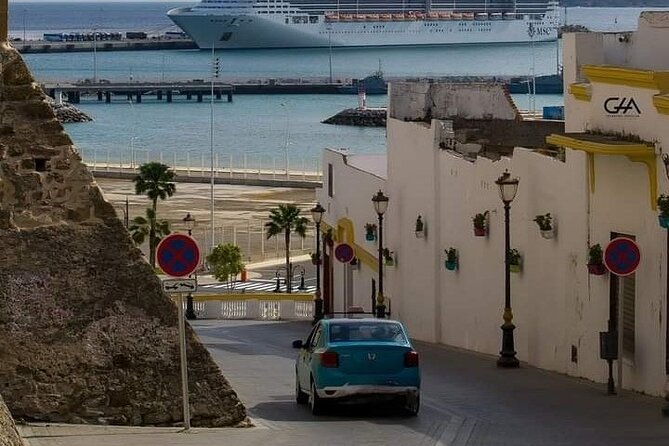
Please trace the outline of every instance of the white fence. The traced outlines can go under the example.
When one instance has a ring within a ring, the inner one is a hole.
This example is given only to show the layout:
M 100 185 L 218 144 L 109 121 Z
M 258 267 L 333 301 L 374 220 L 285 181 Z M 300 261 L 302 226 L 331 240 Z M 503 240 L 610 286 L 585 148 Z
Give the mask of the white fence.
M 264 153 L 250 152 L 223 153 L 215 153 L 213 162 L 214 176 L 218 178 L 232 177 L 239 178 L 273 178 L 306 179 L 316 177 L 320 178 L 322 174 L 321 160 L 317 157 L 289 157 L 286 153 L 278 156 Z M 211 155 L 209 151 L 198 151 L 186 150 L 175 152 L 152 151 L 145 149 L 134 149 L 117 152 L 109 150 L 87 149 L 78 149 L 85 164 L 94 171 L 108 171 L 131 170 L 138 169 L 141 164 L 157 161 L 168 165 L 180 175 L 191 176 L 209 176 L 211 171 Z
M 229 299 L 214 300 L 209 297 L 204 301 L 198 301 L 196 296 L 193 303 L 195 314 L 200 319 L 241 319 L 264 320 L 312 320 L 314 313 L 314 306 L 313 301 L 297 300 L 274 300 L 252 299 L 228 300 Z

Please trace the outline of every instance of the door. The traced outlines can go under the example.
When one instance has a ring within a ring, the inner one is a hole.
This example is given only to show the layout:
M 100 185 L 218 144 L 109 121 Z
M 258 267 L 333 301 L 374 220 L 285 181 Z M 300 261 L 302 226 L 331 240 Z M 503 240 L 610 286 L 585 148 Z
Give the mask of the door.
M 313 354 L 320 340 L 322 333 L 322 324 L 318 323 L 314 328 L 305 342 L 304 348 L 300 349 L 300 356 L 298 364 L 299 370 L 298 374 L 300 382 L 300 386 L 303 391 L 309 392 L 310 387 L 311 367 L 311 363 L 313 359 Z

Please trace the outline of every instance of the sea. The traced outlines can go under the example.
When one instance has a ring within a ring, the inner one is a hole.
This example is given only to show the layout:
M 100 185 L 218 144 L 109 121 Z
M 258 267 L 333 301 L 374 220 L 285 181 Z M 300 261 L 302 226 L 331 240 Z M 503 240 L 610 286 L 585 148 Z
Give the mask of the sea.
M 236 165 L 271 167 L 284 165 L 287 157 L 291 169 L 314 169 L 324 148 L 346 149 L 353 153 L 381 153 L 385 151 L 385 129 L 327 125 L 320 122 L 343 109 L 357 106 L 357 95 L 235 95 L 233 102 L 200 103 L 182 100 L 169 104 L 148 99 L 141 103 L 119 100 L 109 104 L 85 99 L 78 107 L 94 118 L 94 122 L 65 125 L 67 131 L 86 160 L 121 162 L 155 159 L 208 166 L 212 129 L 215 157 L 222 166 L 231 160 Z M 327 79 L 331 67 L 335 79 L 345 81 L 366 76 L 381 68 L 387 79 L 399 78 L 426 79 L 447 76 L 524 76 L 556 73 L 560 63 L 560 42 L 527 44 L 467 45 L 431 47 L 375 48 L 319 49 L 243 50 L 217 51 L 215 55 L 221 62 L 221 79 L 240 82 L 274 79 Z M 118 52 L 29 54 L 24 57 L 38 82 L 67 82 L 92 78 L 135 81 L 210 79 L 212 52 L 196 50 L 163 50 Z M 169 9 L 190 4 L 167 2 L 9 2 L 10 37 L 31 40 L 52 32 L 141 31 L 156 34 L 177 30 L 165 14 Z M 596 31 L 634 30 L 641 8 L 568 8 L 561 13 L 563 22 L 582 25 Z M 532 101 L 528 95 L 513 95 L 520 110 L 562 104 L 562 95 L 539 95 Z M 367 96 L 367 106 L 386 106 L 387 96 Z

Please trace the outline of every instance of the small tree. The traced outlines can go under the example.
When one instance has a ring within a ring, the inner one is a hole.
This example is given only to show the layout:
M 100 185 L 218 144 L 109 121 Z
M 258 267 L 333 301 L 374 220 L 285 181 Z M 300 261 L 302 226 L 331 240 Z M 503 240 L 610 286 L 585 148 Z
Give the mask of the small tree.
M 241 273 L 244 267 L 242 260 L 242 254 L 239 246 L 228 243 L 224 244 L 220 244 L 214 248 L 211 254 L 207 257 L 207 261 L 212 271 L 215 278 L 220 281 L 227 283 L 228 288 L 232 288 L 233 282 L 237 275 Z
M 150 249 L 157 246 L 161 239 L 170 234 L 169 222 L 166 220 L 157 220 L 155 211 L 151 208 L 146 208 L 146 217 L 140 216 L 133 218 L 128 229 L 132 238 L 136 245 L 142 245 L 148 237 Z M 155 268 L 155 264 L 151 266 Z

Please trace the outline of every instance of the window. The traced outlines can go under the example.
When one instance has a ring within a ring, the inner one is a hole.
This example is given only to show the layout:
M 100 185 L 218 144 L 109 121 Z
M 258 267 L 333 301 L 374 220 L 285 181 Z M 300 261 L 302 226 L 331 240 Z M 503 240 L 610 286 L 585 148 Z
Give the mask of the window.
M 407 343 L 406 337 L 400 325 L 396 323 L 360 322 L 348 322 L 344 323 L 331 323 L 329 332 L 330 342 L 392 342 Z
M 328 163 L 328 180 L 327 178 L 328 184 L 328 196 L 333 198 L 334 194 L 334 182 L 333 169 L 333 165 L 330 163 Z

